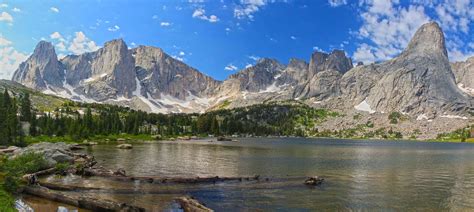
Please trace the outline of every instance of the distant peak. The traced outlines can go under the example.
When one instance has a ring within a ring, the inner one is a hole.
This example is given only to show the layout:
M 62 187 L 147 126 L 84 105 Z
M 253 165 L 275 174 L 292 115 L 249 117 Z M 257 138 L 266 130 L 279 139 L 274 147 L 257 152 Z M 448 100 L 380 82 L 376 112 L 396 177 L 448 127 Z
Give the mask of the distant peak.
M 106 49 L 107 47 L 116 46 L 125 46 L 125 47 L 127 46 L 123 39 L 121 38 L 117 38 L 119 39 L 114 39 L 109 41 L 105 43 L 105 44 Z
M 425 54 L 440 53 L 447 57 L 447 50 L 446 50 L 444 34 L 438 23 L 434 22 L 429 22 L 422 25 L 416 32 L 409 43 L 408 46 L 404 52 L 406 54 Z
M 56 55 L 54 47 L 52 43 L 50 42 L 44 41 L 40 41 L 36 46 L 34 51 L 32 55 L 34 57 L 40 59 L 52 58 L 57 59 L 57 55 Z
M 275 59 L 269 58 L 262 58 L 258 60 L 257 63 L 258 64 L 266 64 L 273 63 L 277 63 L 279 62 Z
M 35 52 L 38 51 L 50 50 L 53 49 L 54 51 L 54 47 L 51 42 L 43 41 L 43 40 L 41 41 L 37 44 L 35 48 Z

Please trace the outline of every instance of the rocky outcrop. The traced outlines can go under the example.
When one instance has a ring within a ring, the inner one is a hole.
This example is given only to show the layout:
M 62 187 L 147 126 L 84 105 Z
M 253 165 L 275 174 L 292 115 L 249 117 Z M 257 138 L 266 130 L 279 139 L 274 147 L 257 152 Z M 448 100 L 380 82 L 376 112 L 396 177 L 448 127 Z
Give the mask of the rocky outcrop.
M 205 96 L 213 92 L 220 82 L 213 79 L 190 67 L 184 63 L 175 59 L 163 52 L 160 48 L 144 46 L 140 46 L 131 50 L 130 50 L 135 59 L 135 67 L 137 74 L 137 79 L 142 85 L 140 91 L 136 91 L 141 95 L 146 96 L 150 95 L 153 99 L 159 99 L 161 95 L 170 95 L 184 101 L 189 95 L 198 96 Z
M 312 54 L 307 74 L 306 81 L 299 85 L 295 92 L 294 96 L 300 98 L 308 98 L 315 97 L 318 99 L 324 99 L 339 94 L 338 81 L 346 72 L 353 68 L 351 59 L 346 56 L 344 51 L 339 50 L 335 50 L 329 54 L 317 51 Z
M 63 65 L 59 62 L 53 46 L 51 43 L 44 41 L 40 41 L 37 45 L 33 53 L 26 61 L 21 63 L 19 67 L 15 72 L 13 76 L 13 80 L 29 87 L 34 88 L 40 90 L 44 90 L 48 89 L 48 86 L 54 86 L 58 87 L 62 85 L 62 80 L 64 77 Z
M 460 90 L 467 94 L 471 96 L 474 96 L 474 57 L 470 57 L 470 58 L 463 62 L 456 62 L 451 64 L 451 67 L 455 76 L 456 83 Z
M 280 64 L 277 60 L 264 58 L 259 60 L 256 64 L 237 73 L 230 76 L 229 81 L 238 83 L 238 87 L 240 91 L 257 92 L 265 89 L 272 84 L 281 76 L 281 72 L 285 69 L 285 65 Z
M 370 91 L 367 97 L 368 104 L 376 111 L 398 111 L 415 114 L 434 114 L 441 112 L 455 113 L 465 111 L 472 110 L 472 98 L 470 98 L 459 90 L 456 85 L 453 72 L 451 70 L 449 62 L 443 33 L 437 23 L 433 22 L 423 25 L 415 34 L 408 46 L 401 55 L 391 60 L 384 63 L 377 67 L 383 75 Z
M 74 145 L 70 145 L 63 143 L 53 143 L 44 142 L 40 143 L 34 144 L 27 147 L 18 149 L 13 152 L 13 157 L 29 153 L 41 154 L 47 162 L 48 167 L 54 167 L 58 163 L 70 163 L 74 161 L 74 155 L 71 151 Z

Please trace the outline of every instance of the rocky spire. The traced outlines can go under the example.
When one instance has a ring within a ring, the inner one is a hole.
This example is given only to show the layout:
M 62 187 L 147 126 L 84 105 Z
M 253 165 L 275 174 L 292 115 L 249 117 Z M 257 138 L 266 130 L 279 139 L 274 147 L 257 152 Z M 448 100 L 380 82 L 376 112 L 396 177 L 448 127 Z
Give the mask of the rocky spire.
M 319 72 L 326 70 L 334 70 L 340 72 L 342 75 L 353 67 L 352 62 L 350 58 L 346 57 L 345 52 L 341 50 L 333 50 L 330 54 L 317 51 L 312 54 L 311 57 L 309 67 L 309 78 L 311 78 Z
M 47 89 L 48 85 L 59 87 L 62 85 L 62 81 L 64 78 L 64 72 L 61 63 L 59 62 L 53 46 L 50 42 L 40 41 L 37 45 L 33 53 L 25 62 L 21 63 L 19 67 L 15 72 L 12 79 L 13 80 L 32 88 L 36 88 L 42 90 Z
M 445 44 L 445 40 L 444 35 L 442 30 L 436 22 L 430 22 L 425 24 L 424 24 L 418 29 L 409 43 L 408 46 L 402 54 L 409 55 L 413 54 L 417 55 L 436 54 L 441 54 L 448 59 L 448 56 Z

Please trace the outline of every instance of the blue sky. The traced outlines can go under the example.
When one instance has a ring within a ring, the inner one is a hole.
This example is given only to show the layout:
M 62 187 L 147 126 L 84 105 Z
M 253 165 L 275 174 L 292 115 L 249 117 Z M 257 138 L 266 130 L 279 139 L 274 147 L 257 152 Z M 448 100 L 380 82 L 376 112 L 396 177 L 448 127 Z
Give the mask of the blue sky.
M 221 80 L 247 66 L 255 63 L 256 59 L 264 57 L 274 58 L 285 64 L 291 58 L 299 58 L 308 61 L 311 53 L 316 50 L 327 51 L 334 49 L 344 49 L 355 62 L 362 61 L 366 63 L 390 59 L 400 53 L 418 27 L 430 20 L 438 21 L 446 33 L 447 44 L 451 60 L 463 60 L 474 54 L 474 0 L 413 0 L 407 1 L 391 0 L 313 0 L 258 0 L 210 1 L 196 0 L 170 1 L 121 0 L 59 1 L 38 0 L 0 1 L 0 78 L 9 78 L 20 62 L 26 59 L 40 40 L 52 41 L 60 58 L 68 54 L 78 54 L 100 48 L 106 41 L 117 38 L 123 38 L 131 49 L 137 45 L 148 45 L 160 47 L 174 57 L 217 79 Z

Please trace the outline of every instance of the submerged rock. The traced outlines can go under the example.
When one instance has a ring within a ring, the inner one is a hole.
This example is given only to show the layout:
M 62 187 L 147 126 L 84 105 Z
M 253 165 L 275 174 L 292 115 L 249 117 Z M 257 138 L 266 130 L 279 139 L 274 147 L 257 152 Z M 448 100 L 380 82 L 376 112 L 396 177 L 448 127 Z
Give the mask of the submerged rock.
M 318 176 L 313 176 L 315 177 L 310 177 L 305 180 L 304 183 L 304 184 L 309 185 L 314 185 L 314 186 L 322 184 L 322 183 L 324 180 L 325 179 Z
M 130 144 L 121 144 L 116 146 L 118 147 L 116 148 L 125 149 L 131 149 L 134 147 Z
M 221 136 L 217 138 L 217 141 L 232 141 L 232 139 Z

